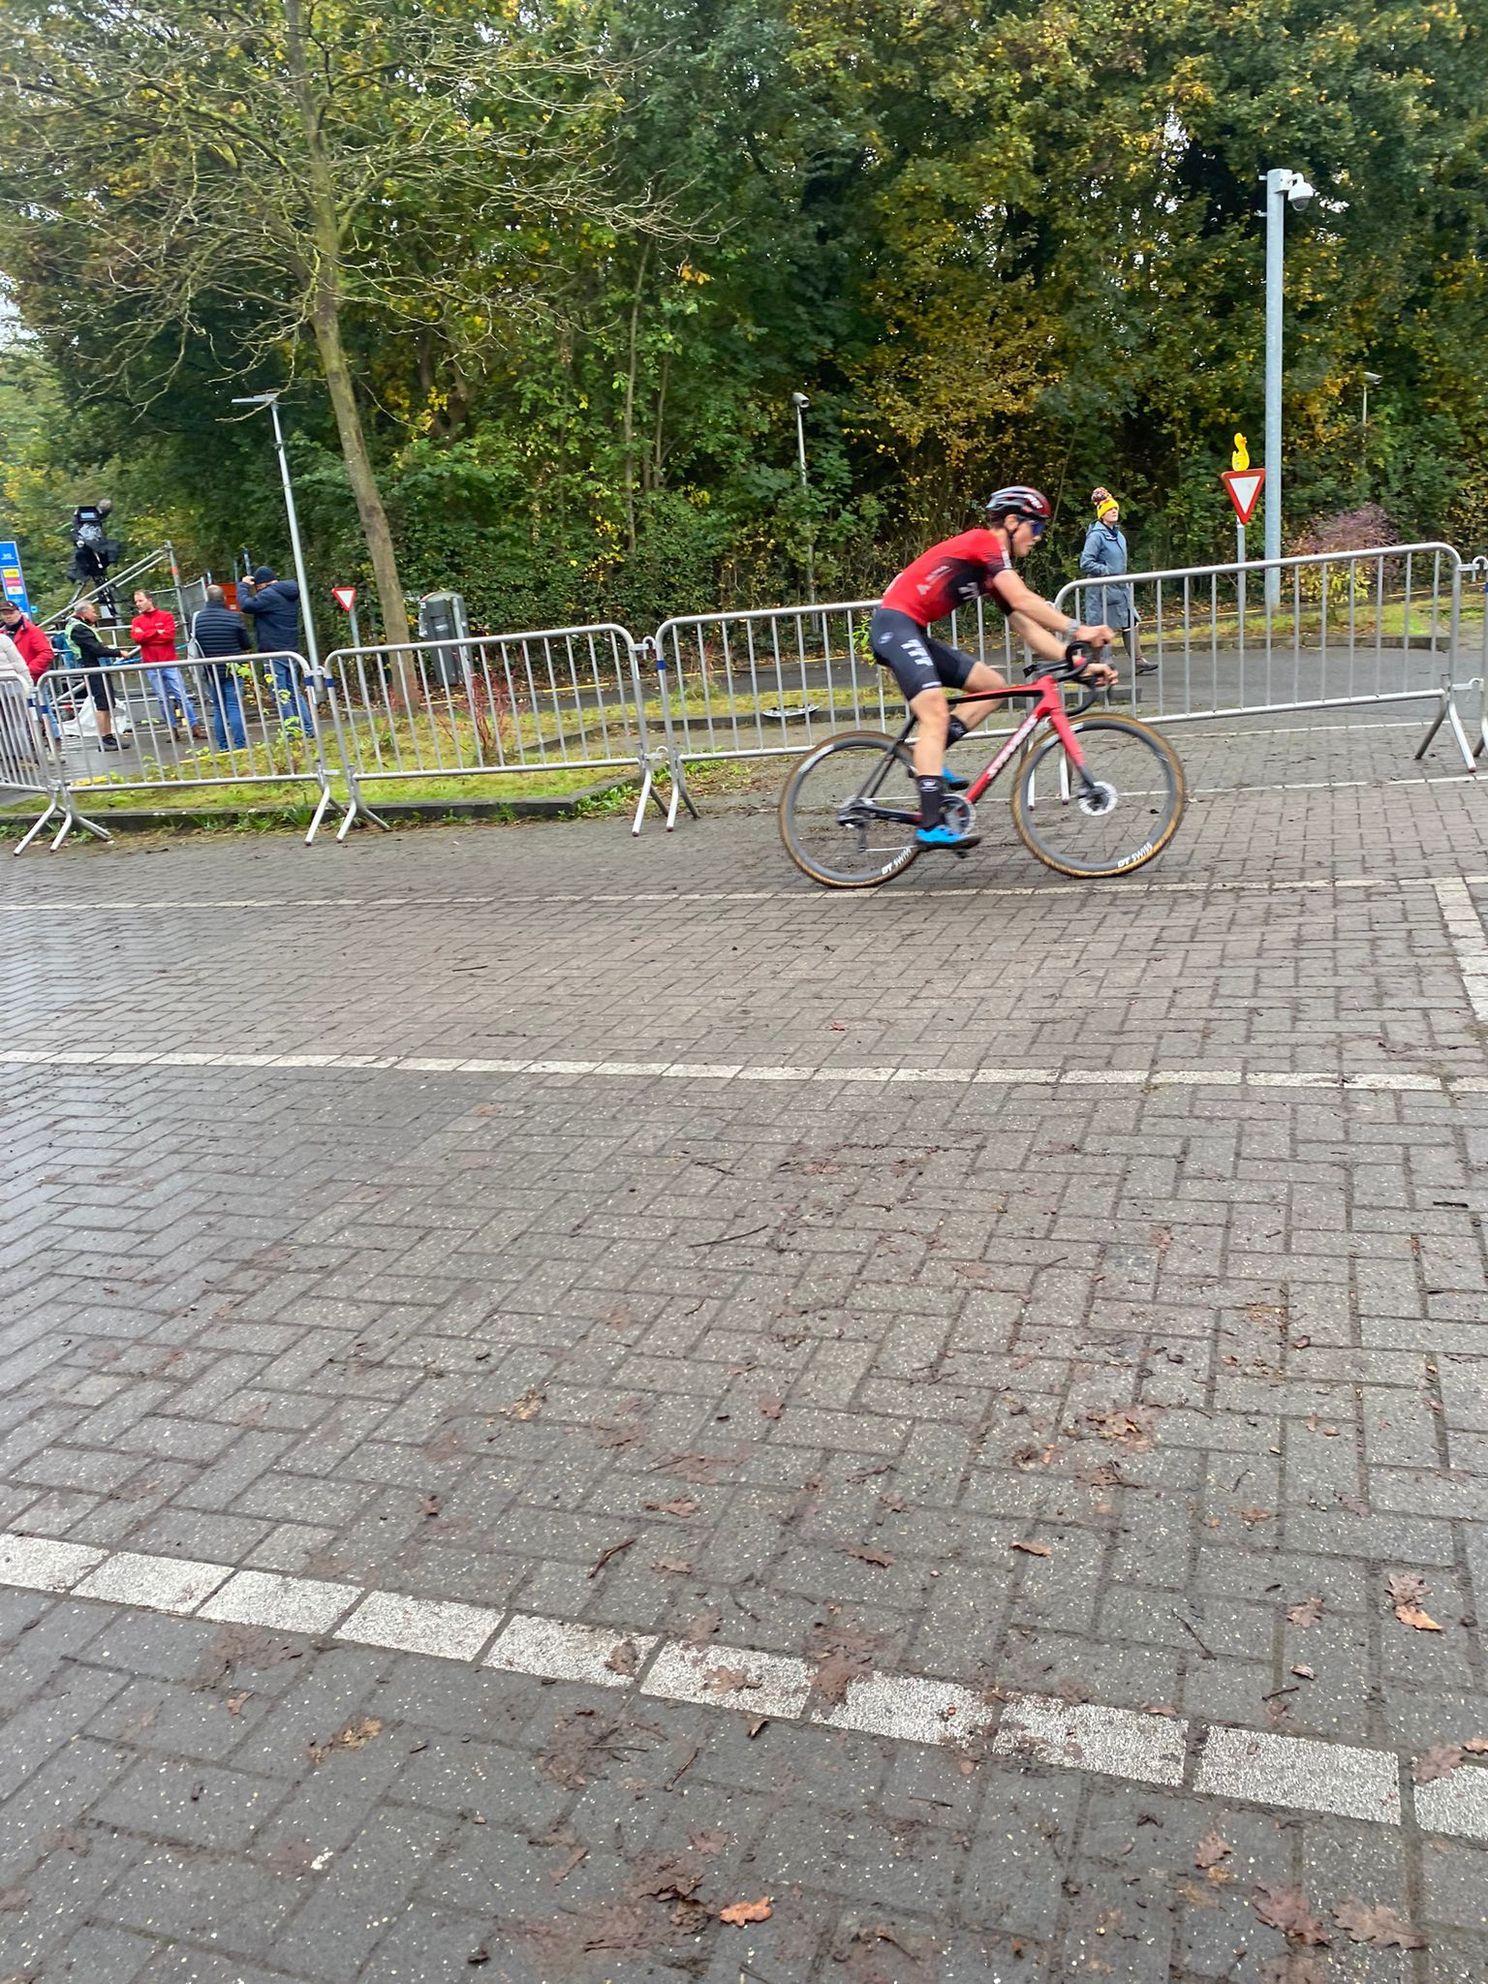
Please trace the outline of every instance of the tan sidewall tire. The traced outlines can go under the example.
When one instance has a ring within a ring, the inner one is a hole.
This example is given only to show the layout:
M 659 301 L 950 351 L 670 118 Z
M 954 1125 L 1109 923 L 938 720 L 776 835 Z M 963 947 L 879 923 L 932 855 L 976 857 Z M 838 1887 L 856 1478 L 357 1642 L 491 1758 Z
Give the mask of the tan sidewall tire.
M 782 791 L 777 810 L 780 838 L 788 855 L 798 870 L 820 885 L 837 889 L 863 889 L 877 887 L 903 873 L 922 851 L 911 836 L 906 857 L 887 872 L 857 880 L 845 880 L 827 875 L 805 861 L 792 843 L 788 827 L 791 797 L 812 769 L 828 757 L 848 748 L 872 745 L 882 752 L 894 749 L 896 757 L 908 769 L 912 769 L 908 752 L 885 733 L 857 732 L 840 734 L 812 751 L 795 766 Z
M 1072 868 L 1056 860 L 1038 842 L 1026 824 L 1023 812 L 1024 783 L 1033 755 L 1042 755 L 1045 748 L 1043 740 L 1033 743 L 1023 755 L 1010 801 L 1014 826 L 1025 847 L 1038 861 L 1057 872 L 1077 880 L 1118 879 L 1134 873 L 1158 857 L 1168 846 L 1181 823 L 1186 807 L 1186 783 L 1181 762 L 1164 734 L 1134 718 L 1118 715 L 1095 715 L 1074 721 L 1073 727 L 1077 734 L 1086 729 L 1118 729 L 1141 736 L 1166 760 L 1173 774 L 1175 803 L 1172 817 L 1160 836 L 1139 860 L 1097 871 Z

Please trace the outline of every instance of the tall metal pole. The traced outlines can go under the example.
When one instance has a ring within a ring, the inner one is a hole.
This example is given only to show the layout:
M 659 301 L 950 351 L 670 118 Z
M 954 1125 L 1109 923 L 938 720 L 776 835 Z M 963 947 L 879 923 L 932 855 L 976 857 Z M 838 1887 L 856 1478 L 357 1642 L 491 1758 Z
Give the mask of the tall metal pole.
M 285 499 L 290 539 L 308 651 L 307 657 L 313 670 L 319 672 L 319 658 L 296 510 L 285 444 L 275 396 L 268 400 Z
M 805 394 L 796 391 L 793 396 L 798 434 L 798 454 L 800 481 L 804 500 L 809 504 L 809 492 L 806 451 L 804 433 L 804 411 L 809 402 Z M 814 532 L 808 518 L 807 527 L 807 549 L 806 554 L 809 604 L 816 605 L 816 591 L 814 569 Z
M 1263 554 L 1268 566 L 1265 576 L 1265 599 L 1273 608 L 1280 599 L 1280 573 L 1275 564 L 1281 549 L 1283 305 L 1284 219 L 1287 191 L 1294 177 L 1289 170 L 1274 168 L 1266 173 L 1266 285 L 1265 302 L 1264 519 Z

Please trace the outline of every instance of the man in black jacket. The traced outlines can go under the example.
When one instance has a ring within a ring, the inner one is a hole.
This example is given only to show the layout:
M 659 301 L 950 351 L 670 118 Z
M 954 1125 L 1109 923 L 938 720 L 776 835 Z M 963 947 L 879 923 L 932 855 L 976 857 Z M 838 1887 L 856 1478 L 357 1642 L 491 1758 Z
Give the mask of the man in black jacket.
M 302 637 L 299 586 L 292 580 L 276 578 L 273 569 L 265 565 L 255 569 L 252 582 L 241 582 L 238 591 L 240 607 L 253 619 L 258 652 L 267 655 L 300 654 Z M 306 736 L 314 730 L 313 715 L 304 693 L 298 662 L 279 658 L 270 663 L 275 678 L 277 706 L 285 723 L 300 722 Z
M 113 691 L 106 671 L 109 665 L 118 661 L 115 653 L 101 641 L 96 630 L 99 618 L 97 606 L 90 601 L 79 604 L 66 627 L 66 637 L 78 654 L 89 693 L 94 705 L 99 742 L 103 750 L 118 752 L 122 741 L 114 734 L 113 713 Z
M 224 588 L 213 584 L 206 589 L 205 603 L 193 617 L 190 629 L 191 651 L 207 664 L 207 701 L 214 747 L 219 750 L 246 748 L 247 741 L 240 678 L 233 664 L 252 649 L 244 616 L 227 608 Z

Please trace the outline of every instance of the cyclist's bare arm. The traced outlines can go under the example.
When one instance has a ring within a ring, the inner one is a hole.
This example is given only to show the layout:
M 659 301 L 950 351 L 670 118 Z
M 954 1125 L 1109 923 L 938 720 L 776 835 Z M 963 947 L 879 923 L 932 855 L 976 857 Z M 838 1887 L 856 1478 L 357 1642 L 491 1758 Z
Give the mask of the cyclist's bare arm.
M 1064 644 L 1072 639 L 1085 641 L 1098 650 L 1111 644 L 1115 637 L 1113 630 L 1105 624 L 1086 625 L 1074 621 L 1028 587 L 1015 571 L 1008 569 L 999 573 L 992 582 L 992 589 L 1002 605 L 1024 624 L 1021 630 L 1036 651 L 1051 659 L 1062 658 Z M 1061 638 L 1055 646 L 1049 647 L 1033 637 L 1031 629 Z

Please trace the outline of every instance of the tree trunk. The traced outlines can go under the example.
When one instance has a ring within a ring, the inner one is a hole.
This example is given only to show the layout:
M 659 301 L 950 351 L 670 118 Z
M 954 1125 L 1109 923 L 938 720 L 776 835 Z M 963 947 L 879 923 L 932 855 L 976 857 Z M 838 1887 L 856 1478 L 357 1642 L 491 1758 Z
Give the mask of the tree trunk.
M 311 320 L 349 477 L 369 551 L 386 642 L 401 646 L 410 640 L 409 625 L 390 527 L 368 452 L 365 434 L 341 337 L 339 299 L 334 290 L 320 288 Z
M 286 50 L 306 149 L 307 191 L 317 257 L 309 278 L 312 286 L 310 318 L 348 474 L 369 551 L 386 642 L 397 646 L 409 643 L 409 627 L 388 518 L 373 469 L 341 333 L 342 277 L 339 213 L 308 65 L 302 0 L 285 0 Z
M 645 274 L 650 245 L 648 241 L 642 248 L 630 314 L 628 363 L 623 408 L 624 487 L 627 549 L 633 556 L 637 547 L 636 502 L 636 469 L 635 404 L 638 364 L 638 330 Z

